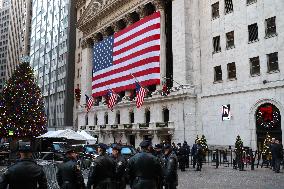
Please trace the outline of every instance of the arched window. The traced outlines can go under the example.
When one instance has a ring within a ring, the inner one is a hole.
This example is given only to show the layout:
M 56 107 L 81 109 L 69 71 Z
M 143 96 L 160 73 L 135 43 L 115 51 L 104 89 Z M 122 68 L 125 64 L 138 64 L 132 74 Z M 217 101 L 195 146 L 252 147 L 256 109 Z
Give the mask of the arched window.
M 86 114 L 85 117 L 85 125 L 88 125 L 88 114 Z
M 97 115 L 95 115 L 94 120 L 94 125 L 98 125 L 98 119 Z
M 120 111 L 117 111 L 116 114 L 116 124 L 120 124 Z
M 108 124 L 108 114 L 109 113 L 105 112 L 104 119 L 104 123 L 105 125 Z
M 168 108 L 164 108 L 163 111 L 163 122 L 167 123 L 168 121 L 169 123 L 169 112 Z
M 151 110 L 147 109 L 145 111 L 145 123 L 150 123 L 150 111 Z
M 135 112 L 131 111 L 129 113 L 129 121 L 130 123 L 134 123 L 134 113 Z

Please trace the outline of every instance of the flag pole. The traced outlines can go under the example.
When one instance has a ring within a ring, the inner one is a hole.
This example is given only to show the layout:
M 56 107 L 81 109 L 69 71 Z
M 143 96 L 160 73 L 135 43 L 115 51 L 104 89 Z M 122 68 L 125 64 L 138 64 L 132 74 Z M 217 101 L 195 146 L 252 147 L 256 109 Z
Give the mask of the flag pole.
M 146 88 L 144 88 L 137 78 L 131 73 L 129 74 L 138 82 L 140 86 L 147 90 L 148 92 L 150 91 Z
M 174 82 L 180 86 L 183 86 L 183 84 L 181 84 L 173 79 L 171 78 L 163 77 L 164 79 L 173 81 Z

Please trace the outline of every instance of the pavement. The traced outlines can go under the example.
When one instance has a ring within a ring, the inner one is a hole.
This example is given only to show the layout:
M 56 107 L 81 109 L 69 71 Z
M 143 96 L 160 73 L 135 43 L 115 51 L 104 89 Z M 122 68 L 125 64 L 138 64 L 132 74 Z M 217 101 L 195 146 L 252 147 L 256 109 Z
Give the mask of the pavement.
M 221 166 L 216 170 L 214 166 L 208 165 L 204 165 L 202 171 L 196 171 L 192 168 L 187 169 L 183 172 L 178 171 L 179 179 L 179 184 L 177 189 L 235 189 L 284 189 L 284 169 L 281 169 L 280 173 L 274 173 L 271 169 L 267 168 L 256 168 L 253 171 L 248 168 L 245 168 L 245 171 L 236 170 L 231 167 L 225 167 Z M 87 178 L 87 174 L 85 173 L 84 177 Z M 129 185 L 126 189 L 130 189 Z M 0 171 L 3 167 L 0 167 Z M 87 182 L 87 179 L 84 180 Z

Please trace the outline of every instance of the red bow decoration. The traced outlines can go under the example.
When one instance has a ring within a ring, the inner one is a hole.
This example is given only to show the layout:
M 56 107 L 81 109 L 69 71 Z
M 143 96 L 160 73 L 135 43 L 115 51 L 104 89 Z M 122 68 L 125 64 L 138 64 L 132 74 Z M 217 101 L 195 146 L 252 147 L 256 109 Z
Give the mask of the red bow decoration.
M 258 110 L 262 113 L 263 120 L 266 122 L 267 121 L 272 121 L 273 119 L 273 110 L 272 106 L 267 106 L 269 107 L 262 107 Z

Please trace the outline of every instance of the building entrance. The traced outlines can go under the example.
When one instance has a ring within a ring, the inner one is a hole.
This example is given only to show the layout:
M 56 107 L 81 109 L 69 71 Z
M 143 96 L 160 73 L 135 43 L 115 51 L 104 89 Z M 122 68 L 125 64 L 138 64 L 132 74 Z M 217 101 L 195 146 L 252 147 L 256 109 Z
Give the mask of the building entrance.
M 257 110 L 255 115 L 256 123 L 257 144 L 257 146 L 260 151 L 263 147 L 263 143 L 265 139 L 267 133 L 273 138 L 275 138 L 282 141 L 281 119 L 281 115 L 280 112 L 278 108 L 272 104 L 268 103 L 260 105 Z

